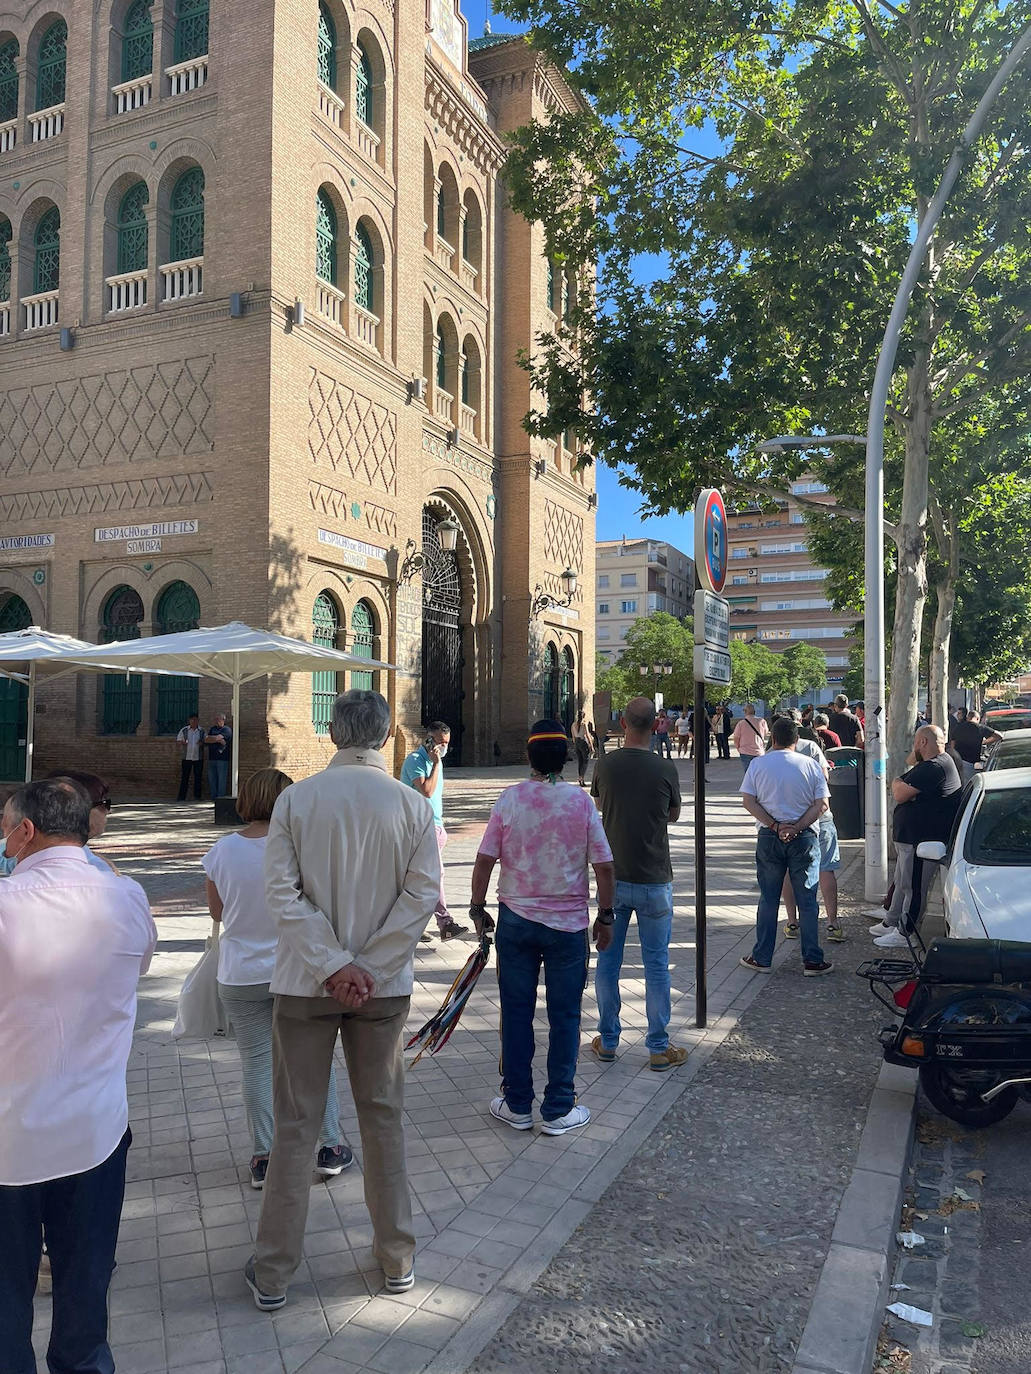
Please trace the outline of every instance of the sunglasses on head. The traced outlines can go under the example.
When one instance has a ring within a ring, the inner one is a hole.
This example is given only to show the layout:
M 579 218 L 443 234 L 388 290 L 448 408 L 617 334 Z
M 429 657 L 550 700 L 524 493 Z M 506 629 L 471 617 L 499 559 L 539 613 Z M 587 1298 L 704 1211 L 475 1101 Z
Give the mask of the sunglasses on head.
M 108 797 L 94 803 L 95 806 L 109 812 L 112 810 L 114 804 L 112 800 Z

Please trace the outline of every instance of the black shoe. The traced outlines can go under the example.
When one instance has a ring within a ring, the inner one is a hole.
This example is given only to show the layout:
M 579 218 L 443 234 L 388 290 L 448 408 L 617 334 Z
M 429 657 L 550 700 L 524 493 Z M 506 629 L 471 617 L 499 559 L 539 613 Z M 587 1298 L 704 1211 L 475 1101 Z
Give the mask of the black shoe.
M 477 938 L 470 927 L 460 925 L 452 920 L 440 929 L 440 937 L 441 941 L 446 941 L 458 938 L 474 939 Z
M 803 976 L 808 977 L 820 976 L 828 973 L 832 971 L 833 965 L 825 960 L 817 963 L 804 963 Z
M 277 1310 L 286 1304 L 286 1293 L 274 1295 L 265 1293 L 258 1287 L 255 1275 L 254 1255 L 245 1263 L 244 1276 L 248 1287 L 252 1293 L 256 1307 L 260 1310 L 268 1312 Z
M 432 943 L 432 935 L 428 932 L 423 932 L 419 938 L 420 943 Z
M 316 1172 L 321 1178 L 329 1178 L 337 1176 L 353 1163 L 353 1154 L 349 1146 L 343 1144 L 336 1147 L 325 1146 L 320 1148 L 317 1155 Z
M 256 1190 L 262 1190 L 266 1178 L 269 1162 L 268 1156 L 254 1156 L 251 1160 L 249 1166 L 250 1179 L 252 1188 Z

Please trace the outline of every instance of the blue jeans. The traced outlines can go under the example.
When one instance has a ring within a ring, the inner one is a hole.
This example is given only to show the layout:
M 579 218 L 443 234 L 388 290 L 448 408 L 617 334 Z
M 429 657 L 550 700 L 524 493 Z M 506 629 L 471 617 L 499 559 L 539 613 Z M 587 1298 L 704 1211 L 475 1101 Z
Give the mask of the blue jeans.
M 802 957 L 805 964 L 823 962 L 823 953 L 818 941 L 818 890 L 820 849 L 818 833 L 808 828 L 788 844 L 783 843 L 770 829 L 764 828 L 758 834 L 756 860 L 760 897 L 757 913 L 757 937 L 751 954 L 757 963 L 769 967 L 774 952 L 781 896 L 785 875 L 790 874 L 798 911 Z
M 53 1318 L 46 1364 L 51 1374 L 113 1374 L 115 1366 L 108 1340 L 107 1292 L 115 1265 L 115 1254 L 124 1190 L 126 1159 L 132 1135 L 128 1130 L 109 1158 L 86 1172 L 30 1185 L 0 1186 L 0 1236 L 4 1237 L 0 1272 L 0 1364 L 5 1374 L 36 1374 L 37 1367 L 31 1339 L 34 1295 L 43 1239 L 47 1244 L 53 1276 Z
M 226 794 L 228 766 L 228 760 L 209 760 L 207 770 L 209 792 L 212 799 L 218 798 Z
M 574 1081 L 579 1051 L 582 996 L 586 984 L 589 953 L 588 930 L 565 932 L 521 917 L 501 903 L 496 933 L 497 967 L 501 1003 L 502 1091 L 510 1111 L 522 1114 L 531 1112 L 533 1100 L 532 1062 L 535 1049 L 533 1023 L 540 972 L 543 963 L 549 1032 L 546 1085 L 541 1108 L 542 1119 L 549 1121 L 566 1115 L 575 1103 Z
M 645 1044 L 651 1053 L 663 1052 L 669 1045 L 668 1028 L 671 1012 L 668 952 L 673 917 L 672 884 L 634 884 L 617 880 L 615 892 L 615 914 L 612 942 L 608 949 L 598 954 L 595 983 L 599 1012 L 599 1029 L 603 1048 L 614 1051 L 621 1035 L 619 979 L 631 914 L 636 912 L 645 978 L 645 999 L 648 1028 Z

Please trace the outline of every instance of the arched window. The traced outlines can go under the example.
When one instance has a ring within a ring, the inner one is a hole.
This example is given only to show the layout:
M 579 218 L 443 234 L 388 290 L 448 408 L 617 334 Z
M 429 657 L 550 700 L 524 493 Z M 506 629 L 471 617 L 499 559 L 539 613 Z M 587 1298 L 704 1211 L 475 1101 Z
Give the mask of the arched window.
M 175 184 L 170 200 L 171 223 L 170 228 L 170 262 L 181 262 L 204 256 L 204 200 L 205 180 L 202 168 L 192 167 L 181 175 Z
M 318 80 L 331 90 L 336 91 L 337 73 L 336 51 L 337 39 L 335 24 L 325 3 L 320 3 L 318 25 Z
M 317 735 L 326 735 L 330 733 L 333 706 L 337 693 L 337 675 L 334 670 L 312 674 L 312 723 Z M 340 620 L 336 603 L 331 595 L 324 591 L 318 595 L 314 604 L 312 626 L 312 643 L 337 649 Z
M 442 321 L 438 322 L 435 345 L 436 365 L 436 387 L 446 391 L 447 373 L 447 357 L 446 336 Z
M 148 259 L 148 228 L 146 211 L 149 195 L 145 182 L 137 181 L 125 192 L 119 205 L 117 227 L 117 271 L 120 274 L 146 270 Z
M 21 597 L 13 593 L 0 594 L 0 633 L 9 633 L 28 628 L 32 624 L 30 608 Z M 9 773 L 3 776 L 17 776 Z
M 11 269 L 10 244 L 12 236 L 12 228 L 10 222 L 6 217 L 0 216 L 0 303 L 10 299 Z
M 25 769 L 25 744 L 27 720 L 27 688 L 24 683 L 12 678 L 0 678 L 0 776 L 10 779 L 23 778 Z M 0 634 L 28 628 L 31 623 L 31 612 L 23 599 L 15 594 L 0 592 Z
M 567 647 L 562 652 L 559 697 L 559 714 L 557 718 L 561 721 L 568 732 L 571 728 L 573 719 L 576 696 L 575 685 L 575 671 L 573 654 L 571 648 Z
M 360 600 L 354 607 L 351 620 L 351 642 L 350 651 L 355 657 L 373 658 L 374 626 L 375 622 L 372 608 L 366 600 Z M 352 670 L 350 680 L 351 690 L 373 690 L 374 679 L 372 671 L 358 671 Z
M 176 733 L 198 709 L 198 682 L 196 678 L 169 676 L 157 676 L 156 681 L 156 708 L 155 733 L 160 735 Z M 158 635 L 178 633 L 199 628 L 200 621 L 200 604 L 194 589 L 186 582 L 178 580 L 169 585 L 161 595 L 156 606 L 154 632 Z
M 66 62 L 67 28 L 66 22 L 62 19 L 53 23 L 43 36 L 38 49 L 37 70 L 36 111 L 43 110 L 64 103 L 66 88 Z
M 140 674 L 112 673 L 103 677 L 103 694 L 102 733 L 132 735 L 136 733 L 142 719 L 142 680 Z M 100 641 L 104 643 L 137 639 L 141 637 L 141 624 L 144 618 L 144 606 L 137 592 L 130 587 L 123 585 L 116 588 L 108 597 L 103 608 Z
M 42 217 L 37 226 L 34 238 L 34 292 L 38 294 L 58 290 L 60 275 L 60 212 L 56 207 L 52 207 Z
M 358 44 L 358 59 L 355 71 L 355 104 L 354 108 L 356 117 L 369 128 L 373 128 L 376 111 L 374 107 L 373 68 L 365 46 L 360 40 Z
M 321 189 L 317 192 L 316 205 L 316 277 L 334 286 L 337 284 L 338 228 L 336 212 L 327 193 Z
M 436 231 L 438 236 L 446 239 L 447 221 L 447 208 L 445 187 L 442 182 L 437 191 L 436 212 Z
M 17 41 L 13 39 L 0 46 L 0 123 L 5 123 L 18 118 L 19 79 L 17 67 L 17 60 L 19 53 L 19 46 Z
M 209 0 L 180 0 L 177 13 L 175 35 L 175 63 L 189 61 L 207 54 L 209 37 Z
M 374 257 L 371 238 L 364 225 L 358 223 L 355 234 L 355 259 L 354 272 L 355 300 L 357 305 L 370 313 L 375 313 Z
M 126 15 L 122 47 L 121 78 L 123 82 L 133 81 L 151 74 L 153 69 L 153 25 L 151 15 L 151 0 L 134 0 Z
M 558 653 L 554 644 L 549 643 L 546 647 L 545 657 L 544 712 L 545 718 L 555 720 L 559 719 L 559 668 Z
M 471 191 L 467 191 L 463 203 L 461 243 L 461 252 L 463 261 L 466 265 L 475 269 L 478 274 L 482 269 L 482 218 L 480 206 L 476 197 Z M 475 288 L 480 289 L 478 279 Z

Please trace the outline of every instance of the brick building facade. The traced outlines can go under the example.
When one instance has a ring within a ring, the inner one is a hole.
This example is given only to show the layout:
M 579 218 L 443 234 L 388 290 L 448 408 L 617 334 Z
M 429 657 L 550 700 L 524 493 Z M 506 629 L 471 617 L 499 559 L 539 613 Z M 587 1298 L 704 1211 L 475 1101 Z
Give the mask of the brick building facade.
M 521 425 L 532 395 L 517 357 L 560 312 L 572 286 L 545 259 L 543 230 L 510 212 L 499 180 L 505 132 L 578 98 L 518 37 L 469 42 L 454 0 L 257 0 L 243 11 L 223 0 L 13 0 L 17 19 L 0 20 L 0 629 L 33 622 L 96 642 L 239 620 L 397 663 L 398 673 L 261 680 L 245 690 L 242 706 L 242 770 L 272 761 L 298 777 L 322 765 L 332 750 L 324 732 L 326 708 L 338 686 L 376 684 L 395 706 L 398 760 L 431 716 L 452 720 L 454 762 L 482 764 L 520 756 L 528 721 L 590 697 L 593 673 L 593 479 L 565 445 L 529 439 Z M 195 699 L 203 717 L 229 705 L 219 684 L 77 676 L 40 690 L 37 767 L 87 763 L 133 793 L 167 790 L 175 770 L 174 732 Z M 0 775 L 17 775 L 17 690 L 6 686 L 0 709 Z M 530 616 L 535 587 L 560 598 L 567 566 L 581 578 L 572 604 Z M 439 549 L 441 522 L 460 526 L 454 556 Z

